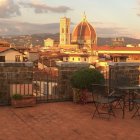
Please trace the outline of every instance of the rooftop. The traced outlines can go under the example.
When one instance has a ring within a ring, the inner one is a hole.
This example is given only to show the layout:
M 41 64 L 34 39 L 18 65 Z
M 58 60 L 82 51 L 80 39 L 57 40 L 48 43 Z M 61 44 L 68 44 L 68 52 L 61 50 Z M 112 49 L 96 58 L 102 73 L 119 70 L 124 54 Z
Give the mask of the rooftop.
M 0 125 L 0 139 L 3 140 L 60 140 L 116 140 L 125 140 L 123 139 L 133 140 L 140 139 L 140 127 L 138 118 L 131 119 L 131 114 L 127 112 L 125 120 L 121 118 L 121 110 L 117 110 L 116 114 L 116 118 L 112 118 L 109 120 L 96 117 L 92 119 L 91 117 L 94 109 L 93 104 L 84 104 L 86 105 L 75 104 L 71 102 L 63 102 L 61 103 L 53 103 L 39 104 L 35 107 L 21 108 L 12 108 L 11 106 L 5 107 L 0 107 L 0 114 L 1 118 Z
M 103 46 L 99 46 L 101 47 L 95 46 L 97 47 L 93 47 L 93 50 L 100 51 L 140 51 L 140 47 L 123 47 L 121 46 L 117 47 Z

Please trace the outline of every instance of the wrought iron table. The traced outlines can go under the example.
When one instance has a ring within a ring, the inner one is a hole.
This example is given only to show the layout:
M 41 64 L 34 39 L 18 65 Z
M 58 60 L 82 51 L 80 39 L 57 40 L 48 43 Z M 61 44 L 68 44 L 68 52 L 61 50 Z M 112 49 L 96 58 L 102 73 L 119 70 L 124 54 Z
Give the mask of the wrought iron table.
M 126 97 L 128 94 L 129 104 L 129 111 L 132 111 L 133 107 L 133 105 L 131 109 L 131 105 L 132 101 L 131 99 L 135 98 L 134 97 L 135 92 L 133 91 L 140 90 L 140 86 L 124 86 L 122 87 L 118 87 L 116 88 L 122 92 L 123 95 L 124 93 L 123 104 L 123 116 L 122 116 L 124 119 L 125 115 L 125 111 L 126 101 Z

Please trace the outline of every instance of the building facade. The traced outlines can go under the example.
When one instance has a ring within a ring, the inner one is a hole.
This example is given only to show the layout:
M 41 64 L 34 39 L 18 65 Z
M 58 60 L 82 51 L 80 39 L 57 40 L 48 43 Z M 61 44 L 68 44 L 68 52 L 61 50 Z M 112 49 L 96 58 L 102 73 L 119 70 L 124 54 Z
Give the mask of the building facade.
M 23 54 L 17 51 L 16 49 L 12 48 L 0 47 L 0 62 L 23 62 Z
M 50 38 L 46 38 L 48 39 L 44 40 L 44 47 L 53 47 L 54 45 L 54 40 Z

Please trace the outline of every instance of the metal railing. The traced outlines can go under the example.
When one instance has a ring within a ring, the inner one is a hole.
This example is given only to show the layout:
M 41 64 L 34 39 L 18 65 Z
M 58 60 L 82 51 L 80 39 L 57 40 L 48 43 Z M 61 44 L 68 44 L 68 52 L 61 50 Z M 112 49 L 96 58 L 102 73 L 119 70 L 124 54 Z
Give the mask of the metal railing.
M 38 103 L 41 102 L 46 102 L 61 101 L 72 100 L 72 94 L 68 94 L 73 92 L 67 92 L 71 90 L 72 90 L 71 86 L 68 81 L 70 80 L 65 81 L 60 78 L 60 76 L 56 75 L 54 75 L 53 71 L 45 71 L 35 70 L 37 71 L 29 72 L 22 72 L 18 73 L 12 72 L 0 72 L 0 105 L 3 105 L 10 104 L 10 100 L 12 95 L 14 94 L 29 95 L 33 95 L 35 96 Z

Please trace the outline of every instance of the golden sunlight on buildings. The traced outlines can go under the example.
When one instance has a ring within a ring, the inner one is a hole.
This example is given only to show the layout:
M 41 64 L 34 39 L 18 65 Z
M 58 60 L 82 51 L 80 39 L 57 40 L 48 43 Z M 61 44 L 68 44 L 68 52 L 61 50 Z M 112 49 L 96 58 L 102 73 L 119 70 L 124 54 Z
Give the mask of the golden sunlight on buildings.
M 53 47 L 54 45 L 54 40 L 50 38 L 46 38 L 48 39 L 44 40 L 44 46 L 45 48 L 49 47 Z

